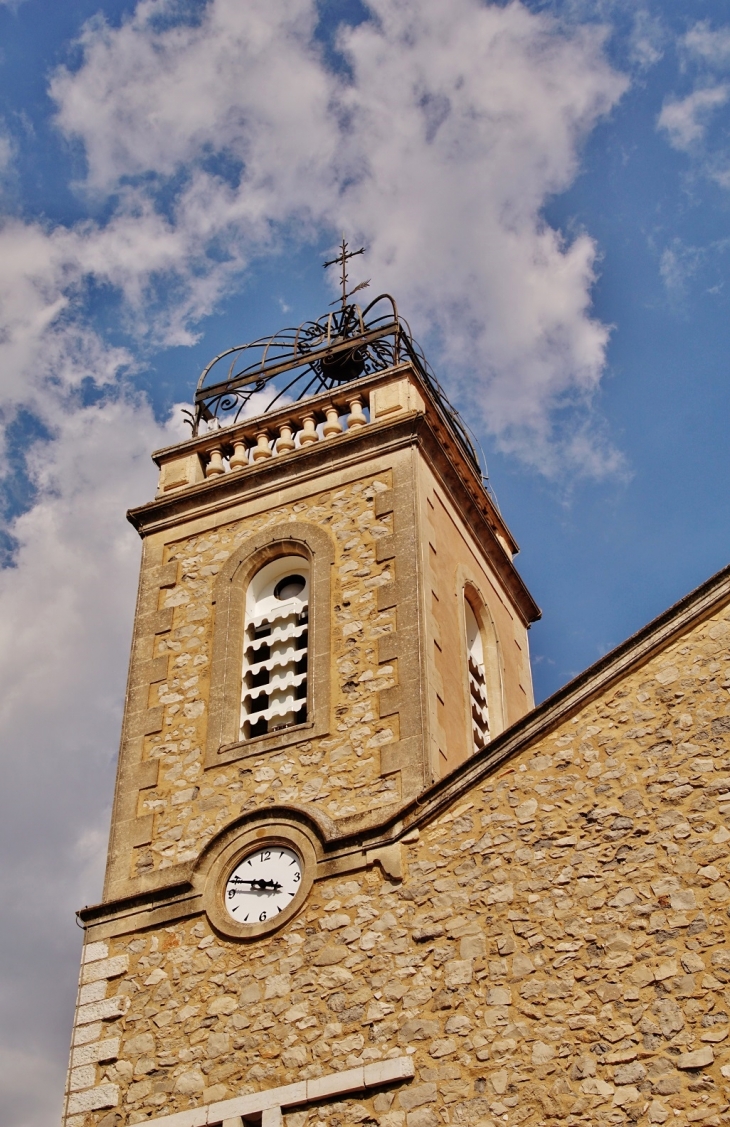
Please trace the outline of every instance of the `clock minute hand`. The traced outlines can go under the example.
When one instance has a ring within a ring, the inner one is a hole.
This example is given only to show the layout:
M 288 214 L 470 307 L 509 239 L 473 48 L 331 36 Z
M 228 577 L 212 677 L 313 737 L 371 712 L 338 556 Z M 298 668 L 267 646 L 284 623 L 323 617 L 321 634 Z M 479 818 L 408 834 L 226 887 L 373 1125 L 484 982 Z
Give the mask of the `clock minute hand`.
M 251 879 L 235 878 L 235 883 L 246 884 L 250 885 L 252 889 L 264 891 L 270 890 L 275 891 L 280 890 L 282 886 L 280 883 L 272 879 L 257 878 Z

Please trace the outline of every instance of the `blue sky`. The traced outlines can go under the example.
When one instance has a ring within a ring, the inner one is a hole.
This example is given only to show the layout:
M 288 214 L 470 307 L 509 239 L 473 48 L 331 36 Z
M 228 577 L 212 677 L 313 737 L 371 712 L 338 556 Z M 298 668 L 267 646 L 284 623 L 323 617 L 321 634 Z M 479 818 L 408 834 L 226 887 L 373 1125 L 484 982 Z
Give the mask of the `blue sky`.
M 177 404 L 190 400 L 199 369 L 223 348 L 320 314 L 333 296 L 320 265 L 343 228 L 370 248 L 361 274 L 394 294 L 452 398 L 480 436 L 495 494 L 522 550 L 517 562 L 544 614 L 531 637 L 536 696 L 542 699 L 728 562 L 728 264 L 730 253 L 730 5 L 706 0 L 688 4 L 611 0 L 489 5 L 473 0 L 249 3 L 152 0 L 134 3 L 24 1 L 0 4 L 0 414 L 5 485 L 0 532 L 0 662 L 7 691 L 2 714 L 5 953 L 0 960 L 0 1000 L 9 1024 L 0 1041 L 0 1087 L 14 1127 L 36 1127 L 59 1107 L 77 954 L 73 909 L 98 897 L 139 554 L 123 510 L 150 497 L 155 485 L 148 451 L 181 433 Z M 26 891 L 52 855 L 57 877 L 44 905 Z

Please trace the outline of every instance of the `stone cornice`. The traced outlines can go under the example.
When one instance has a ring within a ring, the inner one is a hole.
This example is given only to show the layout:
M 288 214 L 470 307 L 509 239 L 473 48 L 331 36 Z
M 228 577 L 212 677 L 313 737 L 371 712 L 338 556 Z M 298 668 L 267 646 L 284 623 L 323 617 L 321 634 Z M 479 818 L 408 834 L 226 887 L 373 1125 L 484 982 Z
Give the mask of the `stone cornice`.
M 419 446 L 444 483 L 445 488 L 503 581 L 523 622 L 528 624 L 539 619 L 541 612 L 496 534 L 506 528 L 486 493 L 442 424 L 431 414 L 412 411 L 400 415 L 392 421 L 376 422 L 362 429 L 256 465 L 235 474 L 227 474 L 155 500 L 128 512 L 127 517 L 142 537 L 176 528 L 188 521 L 193 521 L 303 482 L 318 480 L 328 468 L 342 470 L 362 464 L 367 458 L 381 458 L 409 446 Z

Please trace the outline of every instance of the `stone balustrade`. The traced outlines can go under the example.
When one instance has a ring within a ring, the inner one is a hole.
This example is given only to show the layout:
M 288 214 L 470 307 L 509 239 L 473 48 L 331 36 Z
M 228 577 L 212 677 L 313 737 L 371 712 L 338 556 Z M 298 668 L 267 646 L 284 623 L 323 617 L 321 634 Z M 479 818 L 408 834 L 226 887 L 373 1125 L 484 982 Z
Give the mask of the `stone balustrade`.
M 329 440 L 346 432 L 358 430 L 369 423 L 369 412 L 363 407 L 363 395 L 353 395 L 315 406 L 308 402 L 293 405 L 289 417 L 269 421 L 264 417 L 253 420 L 250 428 L 245 430 L 237 428 L 235 434 L 228 434 L 226 428 L 219 429 L 220 444 L 209 447 L 203 455 L 205 477 L 210 478 L 236 471 L 277 456 L 281 456 L 315 443 Z
M 211 482 L 238 471 L 265 464 L 268 460 L 301 451 L 316 443 L 327 442 L 373 424 L 388 421 L 410 411 L 425 412 L 425 402 L 407 365 L 396 369 L 375 374 L 350 387 L 346 385 L 330 392 L 322 392 L 308 399 L 280 407 L 270 413 L 222 426 L 215 420 L 208 424 L 208 430 L 190 440 L 157 452 L 153 456 L 160 469 L 158 496 L 207 481 Z

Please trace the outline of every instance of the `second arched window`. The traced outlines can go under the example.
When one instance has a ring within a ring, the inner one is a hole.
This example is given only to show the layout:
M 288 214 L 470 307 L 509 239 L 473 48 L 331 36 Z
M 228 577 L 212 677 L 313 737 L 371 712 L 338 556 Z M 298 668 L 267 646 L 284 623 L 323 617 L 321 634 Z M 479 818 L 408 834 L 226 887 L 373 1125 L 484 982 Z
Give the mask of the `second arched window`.
M 469 696 L 473 748 L 474 752 L 480 751 L 490 740 L 490 726 L 485 667 L 483 638 L 478 620 L 469 600 L 465 597 L 464 604 L 466 631 Z

